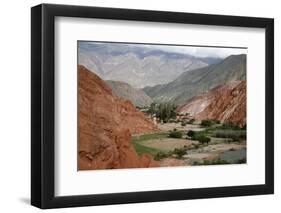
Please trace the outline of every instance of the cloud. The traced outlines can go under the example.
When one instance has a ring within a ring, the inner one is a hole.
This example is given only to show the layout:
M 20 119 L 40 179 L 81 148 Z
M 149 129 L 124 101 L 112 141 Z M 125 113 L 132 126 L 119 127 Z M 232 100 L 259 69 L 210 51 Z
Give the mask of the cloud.
M 247 49 L 243 48 L 237 48 L 217 47 L 210 47 L 182 46 L 153 45 L 149 45 L 149 48 L 153 48 L 160 49 L 164 51 L 173 52 L 183 53 L 198 57 L 213 57 L 224 58 L 230 55 L 245 54 L 247 53 Z
M 109 51 L 112 51 L 112 47 L 114 47 L 114 49 L 118 49 L 123 46 L 124 48 L 125 46 L 128 51 L 128 47 L 133 47 L 131 48 L 138 47 L 142 47 L 149 51 L 150 50 L 160 50 L 168 52 L 182 53 L 197 57 L 208 57 L 221 58 L 225 58 L 230 55 L 245 54 L 247 54 L 247 49 L 245 48 L 239 48 L 221 47 L 217 47 L 195 46 L 165 45 L 143 44 L 125 43 L 95 42 L 80 42 L 79 45 L 85 48 L 93 48 L 92 44 L 93 45 L 97 44 L 105 48 L 109 48 Z

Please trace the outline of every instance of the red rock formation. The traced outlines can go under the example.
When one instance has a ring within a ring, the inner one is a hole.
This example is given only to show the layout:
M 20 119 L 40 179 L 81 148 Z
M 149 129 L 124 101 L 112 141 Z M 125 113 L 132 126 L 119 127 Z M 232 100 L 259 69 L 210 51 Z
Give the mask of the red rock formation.
M 134 168 L 158 166 L 158 163 L 153 160 L 150 155 L 138 156 L 131 143 L 131 134 L 153 132 L 157 130 L 157 127 L 141 112 L 134 107 L 131 102 L 115 96 L 112 94 L 111 90 L 103 80 L 83 66 L 79 65 L 78 70 L 79 86 L 78 90 L 79 108 L 79 127 L 78 156 L 78 169 L 81 170 L 119 168 Z
M 208 92 L 195 97 L 190 100 L 185 104 L 179 107 L 177 111 L 181 113 L 188 113 L 192 116 L 199 120 L 208 119 L 212 119 L 219 120 L 222 122 L 230 122 L 238 124 L 242 127 L 246 122 L 246 81 L 234 81 L 217 87 L 213 89 Z

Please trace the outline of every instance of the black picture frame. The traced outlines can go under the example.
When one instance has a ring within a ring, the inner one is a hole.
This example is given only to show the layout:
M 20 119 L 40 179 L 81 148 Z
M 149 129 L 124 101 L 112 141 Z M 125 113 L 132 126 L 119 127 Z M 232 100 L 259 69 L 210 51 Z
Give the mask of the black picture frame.
M 216 15 L 170 12 L 141 10 L 119 9 L 96 7 L 74 6 L 46 4 L 42 4 L 31 8 L 31 125 L 31 204 L 42 209 L 51 208 L 70 207 L 114 204 L 148 202 L 176 200 L 206 198 L 268 194 L 274 193 L 274 20 L 269 18 L 264 18 L 233 16 Z M 54 83 L 55 73 L 54 65 L 55 56 L 54 52 L 55 48 L 54 43 L 54 25 L 55 17 L 68 17 L 93 18 L 119 20 L 191 24 L 246 27 L 257 28 L 264 28 L 266 33 L 265 63 L 266 106 L 265 167 L 265 184 L 258 185 L 232 186 L 208 188 L 167 190 L 123 193 L 102 194 L 63 196 L 57 197 L 54 195 L 55 183 L 54 157 L 55 141 L 55 87 Z

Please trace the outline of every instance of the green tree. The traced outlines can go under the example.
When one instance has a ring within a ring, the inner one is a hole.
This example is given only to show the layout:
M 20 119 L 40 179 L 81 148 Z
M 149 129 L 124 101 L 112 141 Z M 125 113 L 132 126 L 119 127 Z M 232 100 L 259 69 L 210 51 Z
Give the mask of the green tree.
M 202 120 L 201 122 L 201 126 L 205 127 L 209 127 L 213 125 L 215 123 L 211 120 Z
M 169 137 L 174 138 L 182 138 L 182 133 L 181 132 L 176 130 L 175 128 L 173 131 L 170 131 L 169 136 Z
M 175 148 L 173 152 L 173 153 L 177 155 L 177 158 L 182 158 L 186 153 L 186 149 L 184 148 Z
M 194 137 L 195 133 L 195 131 L 191 130 L 190 129 L 187 133 L 187 136 L 192 137 L 190 138 Z
M 198 141 L 202 144 L 208 143 L 207 144 L 210 142 L 210 138 L 203 135 L 202 135 L 198 137 Z
M 151 105 L 149 110 L 148 110 L 151 115 L 152 111 L 154 115 L 155 114 L 157 118 L 166 123 L 167 122 L 171 119 L 175 119 L 176 117 L 176 106 L 174 104 L 168 103 L 161 103 L 159 104 L 155 104 Z
M 151 103 L 151 104 L 148 110 L 148 113 L 152 115 L 156 113 L 157 109 L 157 106 L 155 102 Z

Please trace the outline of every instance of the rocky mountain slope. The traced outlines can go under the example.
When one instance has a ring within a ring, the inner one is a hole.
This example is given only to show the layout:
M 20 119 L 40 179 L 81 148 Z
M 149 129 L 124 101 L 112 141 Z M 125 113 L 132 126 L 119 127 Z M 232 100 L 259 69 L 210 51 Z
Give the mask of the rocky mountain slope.
M 183 105 L 177 108 L 178 113 L 188 113 L 196 119 L 200 120 L 207 119 L 212 119 L 219 120 L 222 122 L 230 122 L 238 124 L 242 126 L 246 124 L 246 81 L 233 81 L 226 84 L 218 86 L 210 91 L 194 97 Z
M 146 94 L 143 90 L 134 88 L 125 82 L 115 81 L 108 80 L 106 82 L 111 88 L 114 95 L 118 96 L 131 101 L 135 106 L 140 107 L 148 106 L 153 102 L 151 98 L 147 95 Z
M 79 86 L 78 84 L 78 99 L 79 103 L 78 110 L 79 115 L 78 128 L 79 132 L 78 141 L 78 169 L 81 170 L 100 169 L 121 168 L 149 167 L 159 165 L 152 158 L 150 155 L 146 155 L 138 156 L 131 143 L 131 134 L 140 133 L 153 132 L 157 130 L 157 127 L 141 112 L 136 109 L 131 102 L 115 96 L 113 95 L 110 87 L 100 78 L 92 72 L 79 64 L 78 69 Z
M 217 64 L 213 64 L 209 66 L 202 68 L 186 72 L 182 74 L 175 80 L 167 84 L 159 85 L 152 87 L 145 87 L 143 90 L 151 97 L 157 102 L 165 102 L 170 101 L 176 104 L 180 105 L 184 103 L 193 97 L 209 90 L 219 85 L 221 85 L 230 81 L 241 80 L 246 80 L 246 57 L 245 53 L 240 55 L 232 55 L 226 58 L 221 62 Z
M 128 83 L 135 88 L 142 88 L 146 86 L 153 86 L 170 82 L 177 78 L 178 76 L 187 71 L 207 66 L 211 63 L 215 63 L 221 60 L 217 58 L 197 58 L 186 54 L 171 52 L 150 48 L 151 45 L 133 45 L 118 43 L 104 43 L 80 42 L 79 45 L 78 58 L 79 64 L 83 65 L 90 70 L 94 70 L 102 79 L 109 80 L 120 81 Z

